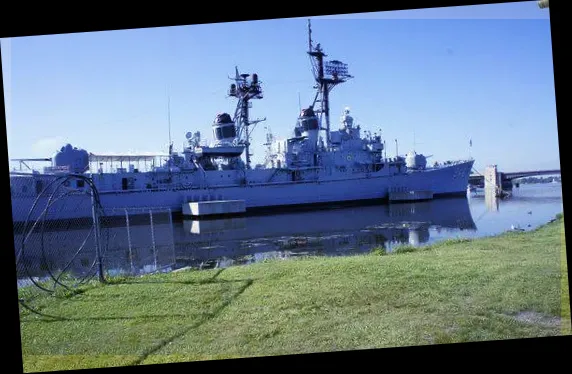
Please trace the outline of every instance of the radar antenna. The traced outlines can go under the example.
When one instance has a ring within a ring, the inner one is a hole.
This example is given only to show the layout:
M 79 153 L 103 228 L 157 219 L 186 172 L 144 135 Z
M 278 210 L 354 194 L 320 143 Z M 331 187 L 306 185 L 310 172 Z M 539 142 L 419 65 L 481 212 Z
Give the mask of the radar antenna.
M 310 19 L 308 19 L 308 36 L 309 48 L 308 53 L 311 59 L 313 74 L 317 84 L 315 87 L 317 91 L 311 108 L 313 109 L 317 102 L 321 102 L 321 108 L 315 111 L 320 113 L 320 123 L 322 114 L 325 116 L 326 128 L 320 128 L 326 131 L 326 142 L 329 149 L 330 143 L 330 119 L 329 94 L 334 87 L 339 84 L 344 82 L 353 77 L 348 74 L 348 65 L 337 60 L 324 61 L 324 57 L 327 57 L 319 43 L 314 47 L 311 35 L 312 32 Z
M 266 120 L 266 118 L 253 120 L 249 120 L 249 110 L 252 106 L 250 99 L 263 99 L 261 84 L 256 73 L 252 74 L 251 79 L 249 74 L 239 74 L 238 68 L 235 66 L 235 78 L 229 78 L 236 82 L 230 85 L 229 97 L 236 97 L 238 101 L 233 120 L 235 122 L 237 130 L 237 136 L 239 143 L 245 145 L 246 155 L 246 165 L 247 169 L 251 169 L 250 136 L 251 131 L 248 127 L 253 126 L 252 131 L 256 124 Z

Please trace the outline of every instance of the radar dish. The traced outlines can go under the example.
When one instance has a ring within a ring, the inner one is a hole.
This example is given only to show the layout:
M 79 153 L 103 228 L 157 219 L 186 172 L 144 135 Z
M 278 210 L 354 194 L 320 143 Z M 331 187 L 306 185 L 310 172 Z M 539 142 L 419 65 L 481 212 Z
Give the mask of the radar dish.
M 191 132 L 187 132 L 186 135 L 186 139 L 189 139 L 193 137 L 193 134 Z

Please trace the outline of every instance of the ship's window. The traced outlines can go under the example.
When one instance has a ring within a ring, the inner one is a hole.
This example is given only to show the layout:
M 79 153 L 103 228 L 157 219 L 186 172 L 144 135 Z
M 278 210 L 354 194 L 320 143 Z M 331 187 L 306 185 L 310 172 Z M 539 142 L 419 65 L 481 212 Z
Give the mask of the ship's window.
M 78 180 L 76 184 L 78 188 L 83 188 L 85 185 L 85 181 L 83 180 Z
M 236 129 L 234 125 L 229 126 L 219 127 L 215 129 L 215 135 L 217 139 L 227 138 L 236 137 Z
M 222 134 L 224 138 L 227 138 L 236 137 L 236 130 L 235 126 L 226 126 L 222 128 Z
M 302 126 L 305 131 L 318 129 L 318 122 L 316 118 L 309 118 L 311 119 L 306 119 L 302 121 Z

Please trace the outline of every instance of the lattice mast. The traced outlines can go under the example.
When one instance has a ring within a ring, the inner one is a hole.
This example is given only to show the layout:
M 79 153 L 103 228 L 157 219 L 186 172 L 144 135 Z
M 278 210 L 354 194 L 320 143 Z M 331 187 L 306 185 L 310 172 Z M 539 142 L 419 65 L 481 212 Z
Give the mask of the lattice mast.
M 311 108 L 316 112 L 320 113 L 320 123 L 323 114 L 325 118 L 326 127 L 320 129 L 326 131 L 326 141 L 328 148 L 330 145 L 330 119 L 329 94 L 334 87 L 339 84 L 344 82 L 353 77 L 348 74 L 348 65 L 337 60 L 323 61 L 327 56 L 319 43 L 314 47 L 312 39 L 311 23 L 308 18 L 308 53 L 311 59 L 313 74 L 317 84 L 314 88 L 318 89 Z M 317 102 L 322 103 L 319 110 L 314 109 Z
M 250 137 L 252 130 L 249 129 L 250 126 L 254 126 L 260 122 L 266 120 L 266 118 L 253 120 L 249 120 L 249 110 L 252 106 L 251 99 L 263 99 L 261 84 L 256 73 L 252 74 L 251 79 L 249 74 L 239 74 L 238 68 L 235 66 L 235 78 L 229 78 L 236 82 L 230 85 L 229 96 L 237 98 L 238 100 L 233 120 L 236 125 L 238 142 L 245 145 L 245 151 L 246 165 L 247 169 L 251 169 Z

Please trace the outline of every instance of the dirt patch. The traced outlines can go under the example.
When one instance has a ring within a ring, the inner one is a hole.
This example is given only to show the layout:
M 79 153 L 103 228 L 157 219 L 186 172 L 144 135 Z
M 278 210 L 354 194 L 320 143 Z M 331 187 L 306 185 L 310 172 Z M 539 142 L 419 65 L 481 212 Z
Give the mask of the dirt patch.
M 510 315 L 511 317 L 520 322 L 524 322 L 525 323 L 541 325 L 547 327 L 559 327 L 561 324 L 561 318 L 559 317 L 544 315 L 544 314 L 532 311 L 523 311 L 518 313 Z

